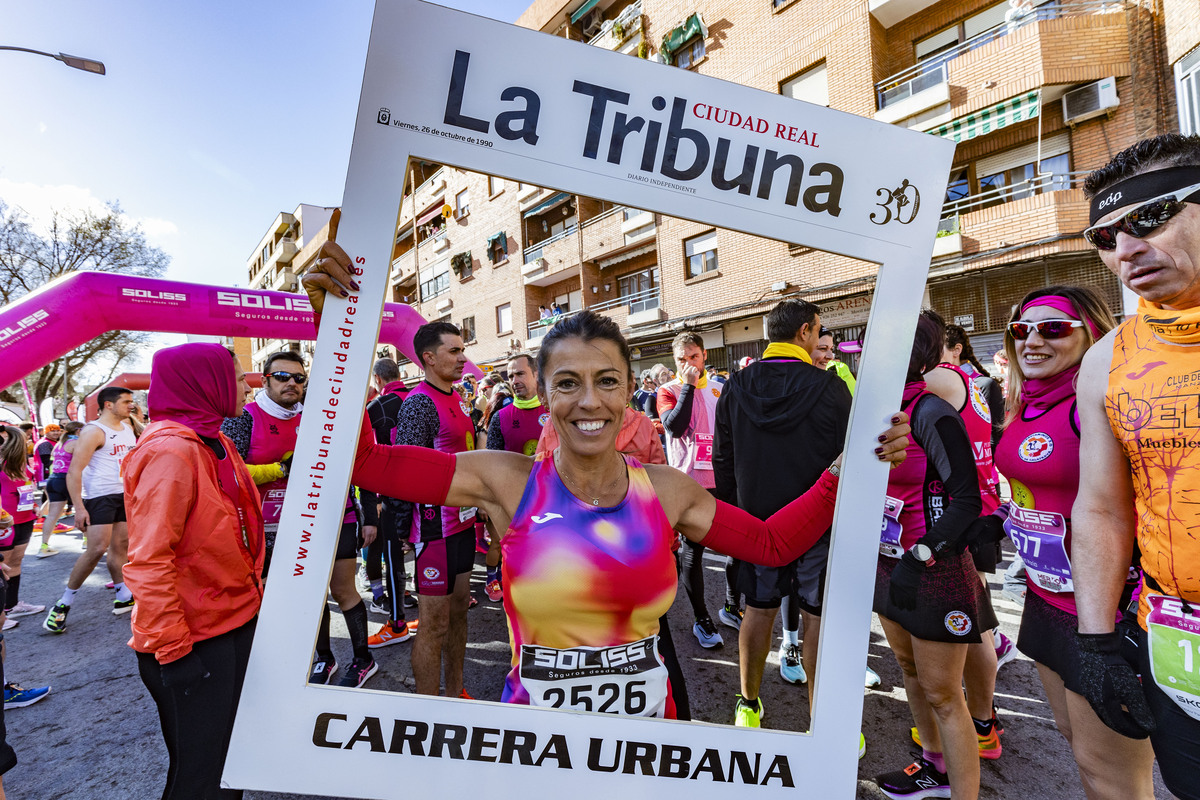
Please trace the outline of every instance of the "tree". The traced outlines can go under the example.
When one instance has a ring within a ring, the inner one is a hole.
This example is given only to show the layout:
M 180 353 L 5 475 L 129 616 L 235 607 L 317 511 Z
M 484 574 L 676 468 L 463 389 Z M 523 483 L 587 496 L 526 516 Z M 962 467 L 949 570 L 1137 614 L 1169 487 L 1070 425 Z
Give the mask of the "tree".
M 160 249 L 148 244 L 140 226 L 130 225 L 117 203 L 110 203 L 102 215 L 90 210 L 53 213 L 46 234 L 35 231 L 24 211 L 7 207 L 0 199 L 0 302 L 6 305 L 53 280 L 80 270 L 88 270 L 148 277 L 161 277 L 169 263 L 169 257 Z M 65 377 L 69 376 L 68 394 L 74 394 L 79 382 L 77 377 L 85 368 L 108 367 L 104 383 L 119 371 L 123 362 L 136 354 L 148 343 L 150 335 L 144 332 L 110 331 L 27 376 L 32 401 L 37 408 L 45 397 L 62 397 Z M 15 387 L 6 387 L 0 394 L 0 401 L 23 402 Z

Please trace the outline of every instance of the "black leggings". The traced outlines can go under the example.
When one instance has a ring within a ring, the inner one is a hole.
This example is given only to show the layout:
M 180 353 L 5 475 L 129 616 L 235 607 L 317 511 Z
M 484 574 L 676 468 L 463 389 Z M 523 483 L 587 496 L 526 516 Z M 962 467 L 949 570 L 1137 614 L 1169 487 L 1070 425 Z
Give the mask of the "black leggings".
M 669 623 L 668 617 L 665 613 L 659 620 L 659 653 L 668 672 L 672 695 L 676 708 L 676 720 L 691 720 L 690 708 L 684 675 L 681 668 L 674 645 Z
M 679 569 L 686 596 L 692 608 L 694 617 L 697 621 L 710 617 L 705 601 L 704 586 L 704 558 L 705 546 L 685 538 L 677 554 L 679 561 Z M 726 604 L 735 607 L 739 605 L 739 598 L 736 588 L 737 575 L 739 570 L 737 560 L 726 556 L 725 572 L 726 576 Z
M 192 651 L 200 657 L 210 675 L 193 686 L 187 694 L 177 688 L 163 686 L 160 666 L 153 654 L 137 653 L 139 674 L 158 709 L 163 737 L 169 754 L 169 766 L 162 800 L 241 800 L 243 790 L 221 789 L 220 780 L 255 629 L 256 617 L 238 628 L 210 639 L 194 643 Z

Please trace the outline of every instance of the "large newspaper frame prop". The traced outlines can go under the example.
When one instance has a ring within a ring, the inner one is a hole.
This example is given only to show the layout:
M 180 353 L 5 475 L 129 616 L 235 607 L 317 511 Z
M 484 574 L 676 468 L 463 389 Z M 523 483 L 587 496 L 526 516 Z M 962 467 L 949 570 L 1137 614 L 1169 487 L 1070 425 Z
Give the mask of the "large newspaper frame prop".
M 375 11 L 347 179 L 339 238 L 361 272 L 359 297 L 327 301 L 268 590 L 265 597 L 223 779 L 229 786 L 369 798 L 409 796 L 419 786 L 499 786 L 533 795 L 656 797 L 676 786 L 698 799 L 730 796 L 848 798 L 854 796 L 873 582 L 887 469 L 871 456 L 876 437 L 897 409 L 953 151 L 952 142 L 414 0 L 380 0 Z M 395 219 L 409 157 L 416 157 L 880 263 L 834 524 L 810 735 L 306 685 L 319 611 L 325 599 L 343 507 L 388 276 Z M 404 781 L 397 785 L 389 765 L 403 766 Z

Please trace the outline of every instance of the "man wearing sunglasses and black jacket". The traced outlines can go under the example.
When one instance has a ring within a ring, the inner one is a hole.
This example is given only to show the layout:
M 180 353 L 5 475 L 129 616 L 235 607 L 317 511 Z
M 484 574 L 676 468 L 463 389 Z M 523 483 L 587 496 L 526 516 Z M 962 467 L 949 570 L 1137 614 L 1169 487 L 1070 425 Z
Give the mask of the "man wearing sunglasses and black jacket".
M 1084 234 L 1109 269 L 1140 298 L 1137 312 L 1086 352 L 1078 380 L 1081 480 L 1072 515 L 1073 556 L 1084 694 L 1104 723 L 1130 738 L 1150 738 L 1167 788 L 1182 800 L 1200 799 L 1200 679 L 1195 660 L 1200 656 L 1200 342 L 1200 136 L 1169 134 L 1137 143 L 1088 177 L 1084 190 L 1091 200 L 1090 226 Z M 1140 551 L 1144 580 L 1136 612 L 1120 622 L 1119 600 L 1135 543 Z

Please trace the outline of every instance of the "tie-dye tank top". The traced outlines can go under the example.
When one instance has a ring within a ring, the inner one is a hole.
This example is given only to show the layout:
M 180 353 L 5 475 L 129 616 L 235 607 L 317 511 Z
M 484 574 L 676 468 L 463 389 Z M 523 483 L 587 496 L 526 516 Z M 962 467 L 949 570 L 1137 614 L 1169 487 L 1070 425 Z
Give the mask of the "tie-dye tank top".
M 596 507 L 578 499 L 565 486 L 556 469 L 552 451 L 537 456 L 512 523 L 502 539 L 504 599 L 513 657 L 502 698 L 504 702 L 530 704 L 530 697 L 519 670 L 523 644 L 553 648 L 602 648 L 633 643 L 658 634 L 660 617 L 672 606 L 678 581 L 671 547 L 675 536 L 643 466 L 631 456 L 624 456 L 629 480 L 627 495 L 616 507 Z M 673 716 L 673 704 L 668 700 L 669 716 Z

